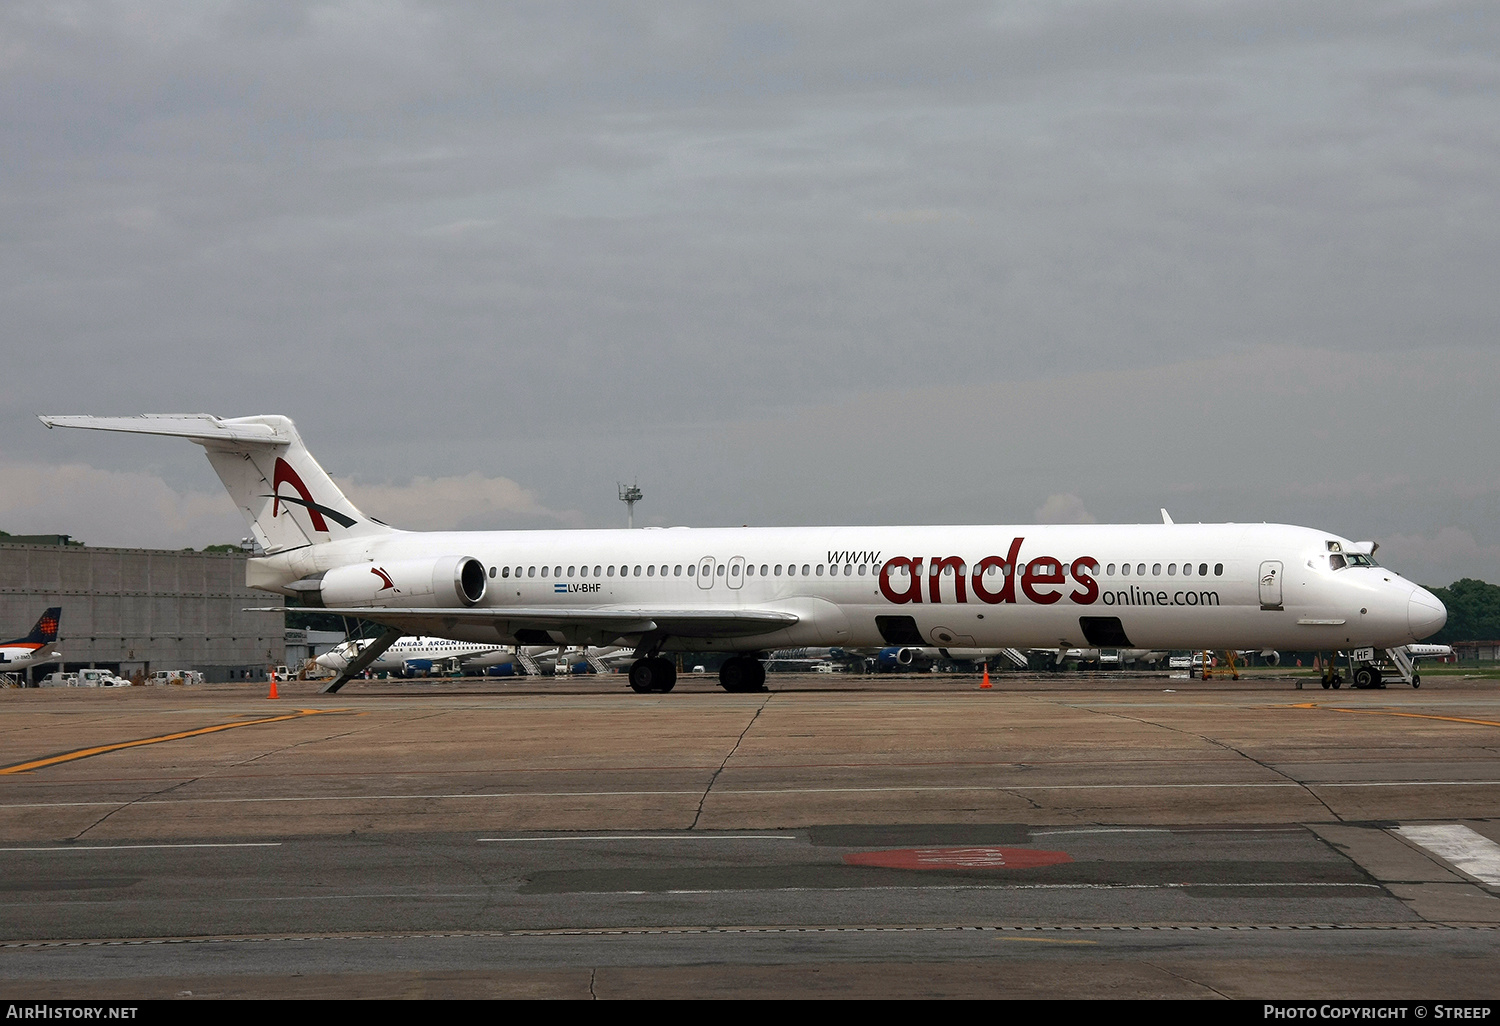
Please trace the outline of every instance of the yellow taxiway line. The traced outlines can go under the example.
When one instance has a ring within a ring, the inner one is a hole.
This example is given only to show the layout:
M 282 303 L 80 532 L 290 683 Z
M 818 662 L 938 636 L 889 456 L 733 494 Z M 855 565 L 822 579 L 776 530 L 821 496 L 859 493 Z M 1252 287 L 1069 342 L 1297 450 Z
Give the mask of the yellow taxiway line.
M 248 726 L 287 721 L 330 712 L 339 712 L 344 710 L 303 709 L 289 714 L 221 724 L 147 738 L 91 747 L 33 760 L 0 768 L 0 775 L 18 774 L 54 765 L 136 747 L 189 738 Z
M 1355 709 L 1324 706 L 1316 703 L 1298 703 L 1290 707 L 1301 709 L 1320 709 L 1327 711 L 1428 719 L 1477 725 L 1500 727 L 1500 722 L 1468 718 L 1373 709 Z

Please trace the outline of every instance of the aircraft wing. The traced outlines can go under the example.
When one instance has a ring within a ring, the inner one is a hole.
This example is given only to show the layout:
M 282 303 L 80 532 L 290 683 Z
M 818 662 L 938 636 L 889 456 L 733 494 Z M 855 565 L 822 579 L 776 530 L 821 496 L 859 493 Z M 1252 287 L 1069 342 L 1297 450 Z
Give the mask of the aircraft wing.
M 612 638 L 657 633 L 674 637 L 707 638 L 729 638 L 767 634 L 796 624 L 800 620 L 796 614 L 775 610 L 727 609 L 718 610 L 647 608 L 526 608 L 504 607 L 480 608 L 318 608 L 316 612 L 359 618 L 418 634 L 443 636 L 458 627 L 492 627 L 500 636 L 515 637 L 518 631 L 560 632 L 570 638 Z

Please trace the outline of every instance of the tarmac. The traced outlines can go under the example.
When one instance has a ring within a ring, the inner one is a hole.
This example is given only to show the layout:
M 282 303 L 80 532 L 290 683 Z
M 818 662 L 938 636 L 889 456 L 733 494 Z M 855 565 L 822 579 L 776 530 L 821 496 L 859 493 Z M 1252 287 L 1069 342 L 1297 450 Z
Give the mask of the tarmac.
M 634 695 L 620 676 L 357 682 L 328 697 L 308 683 L 283 684 L 272 702 L 261 685 L 0 691 L 0 999 L 235 997 L 1063 997 L 1479 1000 L 1500 998 L 1500 689 L 1493 680 L 1431 676 L 1421 690 L 1298 690 L 1286 675 L 1203 681 L 1151 674 L 1009 674 L 982 691 L 977 677 L 771 674 L 765 694 L 725 694 L 711 677 L 685 675 L 670 695 Z

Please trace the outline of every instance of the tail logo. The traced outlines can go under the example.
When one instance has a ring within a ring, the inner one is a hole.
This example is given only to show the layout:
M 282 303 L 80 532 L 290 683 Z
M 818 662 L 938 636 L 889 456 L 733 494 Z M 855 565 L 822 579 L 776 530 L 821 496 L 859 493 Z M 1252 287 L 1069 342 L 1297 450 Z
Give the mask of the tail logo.
M 312 526 L 317 531 L 327 533 L 329 529 L 325 517 L 333 520 L 345 528 L 352 527 L 355 522 L 353 518 L 313 501 L 310 492 L 296 471 L 280 457 L 276 458 L 273 479 L 273 494 L 268 497 L 274 498 L 272 519 L 279 515 L 279 503 L 283 501 L 302 506 L 308 510 Z M 280 495 L 280 488 L 283 483 L 289 484 L 301 498 Z
M 379 578 L 382 583 L 377 592 L 387 590 L 399 591 L 399 589 L 395 589 L 393 581 L 386 571 L 382 568 L 371 568 L 371 573 Z

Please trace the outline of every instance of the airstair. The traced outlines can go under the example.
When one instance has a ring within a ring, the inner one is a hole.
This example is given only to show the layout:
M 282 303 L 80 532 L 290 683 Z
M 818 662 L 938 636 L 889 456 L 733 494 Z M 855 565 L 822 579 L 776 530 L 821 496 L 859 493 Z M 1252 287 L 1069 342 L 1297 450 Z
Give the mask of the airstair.
M 1025 654 L 1014 648 L 1006 648 L 1001 650 L 1001 654 L 1015 665 L 1018 669 L 1024 669 L 1028 668 L 1028 660 Z

